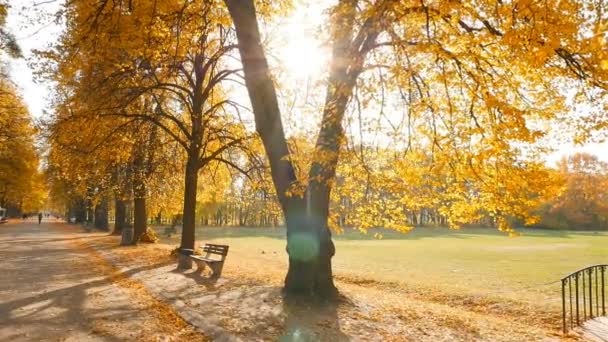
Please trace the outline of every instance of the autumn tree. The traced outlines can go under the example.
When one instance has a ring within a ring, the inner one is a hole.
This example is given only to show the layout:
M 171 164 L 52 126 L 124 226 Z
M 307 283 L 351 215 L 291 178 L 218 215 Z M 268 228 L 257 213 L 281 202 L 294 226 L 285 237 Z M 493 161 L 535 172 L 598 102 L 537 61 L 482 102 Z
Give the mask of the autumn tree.
M 77 97 L 70 96 L 64 97 L 58 95 L 74 91 L 65 80 L 57 85 L 57 94 L 54 114 L 47 118 L 45 136 L 50 146 L 48 155 L 47 172 L 54 191 L 63 192 L 68 204 L 79 206 L 84 204 L 91 220 L 95 217 L 95 225 L 106 230 L 109 202 L 112 196 L 115 200 L 115 230 L 120 231 L 124 227 L 127 216 L 126 207 L 133 208 L 134 226 L 133 243 L 137 243 L 147 229 L 147 198 L 154 196 L 156 201 L 168 200 L 164 193 L 167 185 L 173 185 L 172 176 L 177 165 L 183 165 L 183 155 L 177 150 L 174 142 L 154 125 L 131 118 L 120 119 L 104 117 L 91 121 L 87 114 L 89 102 Z
M 101 122 L 87 123 L 70 119 L 69 113 L 77 108 L 71 107 L 69 101 L 57 103 L 55 113 L 50 117 L 46 119 L 44 135 L 48 145 L 46 172 L 55 206 L 63 205 L 69 208 L 69 217 L 76 217 L 77 222 L 94 224 L 99 228 L 108 229 L 107 221 L 107 208 L 109 199 L 113 194 L 113 188 L 119 186 L 116 178 L 112 177 L 118 165 L 127 164 L 129 155 L 116 147 L 117 140 L 105 134 L 115 129 L 106 123 Z M 125 137 L 117 137 L 120 142 Z
M 88 100 L 87 110 L 75 114 L 93 120 L 100 118 L 113 118 L 117 120 L 132 120 L 151 123 L 181 146 L 186 156 L 184 186 L 182 248 L 194 249 L 196 200 L 199 171 L 213 163 L 223 163 L 240 172 L 246 172 L 239 165 L 235 149 L 246 150 L 247 133 L 238 116 L 239 107 L 224 94 L 223 86 L 235 76 L 239 69 L 230 67 L 226 61 L 234 47 L 230 42 L 234 32 L 224 24 L 229 21 L 227 12 L 212 1 L 197 1 L 185 3 L 174 1 L 155 2 L 139 1 L 102 2 L 82 0 L 69 3 L 65 14 L 69 26 L 60 44 L 43 55 L 53 62 L 62 66 L 60 76 L 74 86 L 75 97 Z
M 36 132 L 31 123 L 29 114 L 22 100 L 18 95 L 15 86 L 4 76 L 0 76 L 0 206 L 13 208 L 12 214 L 23 212 L 29 212 L 42 209 L 46 196 L 44 178 L 38 169 L 39 165 L 38 151 L 35 146 L 34 136 Z
M 549 120 L 572 109 L 558 84 L 566 84 L 582 94 L 592 94 L 595 101 L 605 102 L 606 78 L 603 27 L 607 4 L 579 0 L 561 1 L 539 1 L 523 0 L 507 2 L 480 1 L 374 1 L 342 0 L 330 10 L 329 28 L 332 53 L 326 84 L 326 97 L 312 164 L 306 179 L 298 178 L 291 161 L 272 75 L 261 40 L 255 1 L 225 0 L 236 30 L 246 83 L 258 131 L 264 143 L 279 201 L 286 219 L 289 266 L 284 289 L 289 293 L 300 293 L 331 297 L 336 293 L 331 270 L 331 259 L 335 251 L 328 226 L 329 204 L 340 152 L 345 142 L 343 120 L 355 93 L 382 108 L 381 94 L 397 94 L 410 117 L 423 119 L 413 132 L 427 141 L 426 147 L 439 155 L 435 160 L 458 172 L 457 184 L 445 190 L 461 197 L 465 181 L 486 173 L 488 195 L 485 209 L 495 216 L 504 218 L 513 210 L 519 212 L 519 201 L 501 200 L 510 187 L 504 180 L 514 181 L 501 166 L 517 164 L 517 160 L 534 158 L 534 153 L 525 153 L 545 132 L 530 123 Z M 472 218 L 464 204 L 445 214 L 460 220 Z M 278 7 L 262 5 L 261 14 L 272 16 Z
M 563 190 L 559 195 L 546 202 L 542 215 L 542 225 L 552 228 L 585 229 L 606 229 L 608 225 L 608 173 L 608 163 L 600 161 L 597 157 L 586 153 L 577 153 L 572 155 L 563 157 L 557 164 L 557 171 L 564 181 Z

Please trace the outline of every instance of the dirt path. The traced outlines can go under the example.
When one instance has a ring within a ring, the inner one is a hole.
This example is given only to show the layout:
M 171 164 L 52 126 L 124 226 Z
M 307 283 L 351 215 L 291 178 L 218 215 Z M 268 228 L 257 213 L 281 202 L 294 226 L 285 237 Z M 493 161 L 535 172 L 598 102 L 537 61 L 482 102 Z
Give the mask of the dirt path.
M 62 341 L 187 340 L 194 341 L 207 339 L 195 331 L 169 309 L 152 297 L 135 282 L 127 280 L 85 246 L 91 241 L 100 238 L 100 234 L 88 234 L 66 231 L 62 223 L 44 222 L 40 225 L 31 221 L 4 224 L 0 226 L 0 335 L 2 341 L 28 341 L 41 340 Z M 145 271 L 143 267 L 130 270 L 130 275 Z

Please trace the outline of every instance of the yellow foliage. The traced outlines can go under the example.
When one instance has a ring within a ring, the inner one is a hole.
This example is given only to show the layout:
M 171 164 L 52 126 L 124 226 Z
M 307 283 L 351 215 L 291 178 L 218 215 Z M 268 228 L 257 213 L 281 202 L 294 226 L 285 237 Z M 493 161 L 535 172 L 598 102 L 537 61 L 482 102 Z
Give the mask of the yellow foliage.
M 366 2 L 354 7 L 343 1 L 328 13 L 334 45 L 344 40 L 347 47 L 335 49 L 334 71 L 344 68 L 350 83 L 342 87 L 336 72 L 331 74 L 327 95 L 328 101 L 324 111 L 324 128 L 336 126 L 314 146 L 309 136 L 292 136 L 288 142 L 295 178 L 285 192 L 290 200 L 304 199 L 311 183 L 326 186 L 332 199 L 328 224 L 336 231 L 349 224 L 364 231 L 378 226 L 405 232 L 423 221 L 456 229 L 468 224 L 489 224 L 512 234 L 512 220 L 534 225 L 539 219 L 530 211 L 548 198 L 559 193 L 559 181 L 543 164 L 547 126 L 564 121 L 575 124 L 580 143 L 607 129 L 608 77 L 603 13 L 594 2 L 577 0 L 526 1 L 414 1 Z M 130 157 L 132 149 L 110 148 L 98 157 L 81 161 L 60 148 L 62 138 L 71 145 L 83 146 L 138 115 L 148 115 L 156 110 L 151 104 L 164 105 L 163 132 L 186 147 L 174 165 L 182 165 L 185 152 L 207 162 L 198 191 L 200 211 L 209 214 L 227 206 L 239 204 L 246 210 L 275 214 L 281 209 L 267 199 L 276 197 L 267 165 L 248 179 L 238 177 L 215 157 L 229 138 L 248 136 L 249 127 L 233 120 L 236 115 L 212 111 L 230 97 L 225 88 L 213 89 L 209 101 L 193 110 L 198 95 L 188 91 L 193 83 L 191 66 L 210 56 L 200 52 L 201 44 L 210 52 L 234 47 L 233 37 L 222 40 L 232 21 L 222 1 L 132 1 L 119 7 L 100 6 L 96 0 L 71 1 L 65 13 L 69 25 L 60 45 L 44 55 L 50 66 L 46 70 L 62 87 L 58 118 L 86 114 L 84 122 L 64 125 L 50 157 L 64 179 L 78 185 L 79 192 L 86 193 L 93 183 L 108 183 L 108 172 L 99 164 L 120 162 Z M 259 1 L 254 2 L 263 18 L 282 16 L 291 9 L 292 1 Z M 174 199 L 182 186 L 164 187 L 165 177 L 145 183 Z M 259 141 L 254 140 L 248 148 L 246 165 L 263 158 Z M 141 146 L 137 134 L 122 134 L 114 146 Z M 180 207 L 174 203 L 168 209 L 156 200 L 154 209 L 172 211 Z M 571 114 L 581 108 L 591 108 L 587 116 Z M 122 119 L 100 120 L 100 116 L 115 116 L 118 111 Z M 336 101 L 344 104 L 343 112 L 335 113 Z M 389 140 L 391 144 L 381 145 L 377 140 Z M 214 114 L 201 116 L 200 109 Z M 342 28 L 352 28 L 352 32 L 340 32 Z M 202 130 L 199 139 L 190 138 Z M 198 81 L 209 82 L 212 75 Z M 201 147 L 193 153 L 189 146 Z M 206 32 L 208 22 L 214 29 Z M 342 120 L 350 124 L 345 130 Z
M 0 206 L 12 205 L 26 212 L 36 211 L 42 209 L 47 196 L 44 178 L 39 170 L 39 156 L 35 146 L 34 137 L 36 132 L 31 123 L 29 114 L 22 100 L 17 94 L 16 90 L 10 82 L 4 75 L 0 75 Z
M 159 239 L 156 233 L 153 229 L 149 228 L 147 228 L 145 233 L 140 237 L 140 242 L 149 243 L 156 243 L 160 240 Z

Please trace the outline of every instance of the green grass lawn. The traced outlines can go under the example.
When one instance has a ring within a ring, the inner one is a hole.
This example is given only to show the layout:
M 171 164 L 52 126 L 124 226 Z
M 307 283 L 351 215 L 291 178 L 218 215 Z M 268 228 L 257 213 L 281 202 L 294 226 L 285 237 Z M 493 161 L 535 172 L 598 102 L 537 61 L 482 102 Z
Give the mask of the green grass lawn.
M 446 293 L 458 293 L 491 297 L 507 297 L 555 307 L 561 303 L 559 280 L 567 274 L 591 264 L 608 263 L 608 232 L 581 232 L 521 229 L 522 236 L 509 237 L 502 233 L 491 229 L 465 228 L 461 230 L 452 230 L 441 228 L 418 228 L 407 234 L 382 230 L 383 239 L 374 239 L 375 230 L 366 235 L 356 231 L 350 231 L 334 236 L 337 252 L 333 260 L 335 275 L 349 279 L 369 279 L 381 282 L 395 283 L 417 290 L 439 290 Z M 281 228 L 197 228 L 198 241 L 211 241 L 230 245 L 230 255 L 256 260 L 268 267 L 285 267 L 287 256 L 285 252 L 285 230 Z

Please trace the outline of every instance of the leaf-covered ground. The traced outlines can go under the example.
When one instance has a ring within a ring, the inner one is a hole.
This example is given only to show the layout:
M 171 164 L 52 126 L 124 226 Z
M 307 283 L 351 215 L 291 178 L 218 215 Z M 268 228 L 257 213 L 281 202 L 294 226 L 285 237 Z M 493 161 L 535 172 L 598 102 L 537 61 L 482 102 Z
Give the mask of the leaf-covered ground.
M 421 285 L 420 282 L 392 281 L 365 276 L 365 272 L 337 272 L 337 284 L 344 297 L 341 303 L 334 305 L 324 305 L 316 303 L 285 303 L 279 291 L 285 270 L 283 256 L 277 250 L 265 249 L 256 258 L 232 245 L 222 278 L 216 282 L 194 271 L 179 272 L 169 254 L 175 246 L 170 244 L 142 245 L 135 247 L 118 247 L 118 237 L 106 237 L 91 240 L 96 250 L 112 263 L 128 272 L 130 268 L 148 266 L 148 270 L 136 273 L 135 278 L 154 293 L 177 307 L 177 312 L 212 338 L 229 337 L 244 340 L 327 340 L 466 341 L 542 341 L 579 338 L 575 334 L 565 337 L 560 334 L 560 312 L 552 305 L 544 305 L 541 300 L 537 303 L 524 296 L 519 300 L 511 296 L 490 295 L 483 288 L 475 295 L 475 289 L 460 292 L 449 286 L 442 290 L 440 284 Z M 259 248 L 259 245 L 251 245 L 250 249 Z
M 405 277 L 397 280 L 376 276 L 387 270 L 367 269 L 356 264 L 362 260 L 354 258 L 351 270 L 345 271 L 344 262 L 336 268 L 336 282 L 344 298 L 336 305 L 298 301 L 287 302 L 280 296 L 286 261 L 282 251 L 275 249 L 282 242 L 277 238 L 276 245 L 264 244 L 248 236 L 249 245 L 228 234 L 241 234 L 234 230 L 212 240 L 228 242 L 231 247 L 222 277 L 217 282 L 192 270 L 178 272 L 173 251 L 175 239 L 165 239 L 164 243 L 119 247 L 120 237 L 98 232 L 85 232 L 81 227 L 62 224 L 24 224 L 0 226 L 1 264 L 7 275 L 0 282 L 0 306 L 8 315 L 0 320 L 0 337 L 18 340 L 49 339 L 89 341 L 106 340 L 195 341 L 199 340 L 254 341 L 532 341 L 587 340 L 575 334 L 563 337 L 560 333 L 560 311 L 549 301 L 551 284 L 518 297 L 507 291 L 496 294 L 474 282 L 464 292 L 461 283 L 422 282 Z M 511 240 L 508 255 L 515 249 L 518 253 L 535 245 L 522 240 L 515 244 Z M 342 236 L 338 241 L 339 252 L 349 253 Z M 436 277 L 434 265 L 428 264 L 429 279 Z M 587 240 L 572 238 L 569 243 L 586 244 Z M 532 293 L 546 293 L 535 301 L 530 299 Z M 395 254 L 388 239 L 386 252 Z M 506 279 L 505 288 L 512 286 L 513 280 Z M 484 248 L 497 249 L 497 245 L 487 244 Z M 443 246 L 449 257 L 451 247 Z M 489 287 L 497 280 L 488 278 Z M 375 246 L 383 241 L 369 240 Z M 361 249 L 370 248 L 363 242 Z M 371 266 L 379 260 L 369 260 Z

